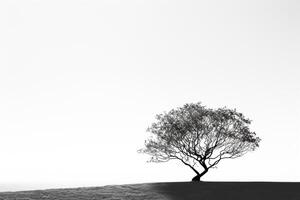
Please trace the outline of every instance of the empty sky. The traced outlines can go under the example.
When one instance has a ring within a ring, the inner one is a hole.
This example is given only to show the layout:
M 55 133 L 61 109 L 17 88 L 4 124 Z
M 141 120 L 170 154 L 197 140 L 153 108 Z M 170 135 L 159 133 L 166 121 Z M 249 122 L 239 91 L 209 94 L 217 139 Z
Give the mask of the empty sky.
M 192 102 L 200 101 L 209 107 L 224 107 L 235 108 L 253 120 L 251 128 L 262 138 L 261 147 L 256 151 L 241 158 L 220 163 L 219 168 L 208 173 L 204 179 L 211 181 L 300 181 L 300 127 L 300 57 L 300 3 L 295 0 L 203 1 L 131 0 L 104 0 L 100 1 L 70 0 L 5 0 L 0 2 L 0 166 L 0 190 L 10 190 L 55 187 L 65 187 L 164 181 L 189 181 L 194 175 L 192 171 L 176 161 L 163 164 L 146 164 L 148 156 L 137 154 L 136 150 L 142 147 L 148 135 L 145 130 L 153 122 L 155 114 Z

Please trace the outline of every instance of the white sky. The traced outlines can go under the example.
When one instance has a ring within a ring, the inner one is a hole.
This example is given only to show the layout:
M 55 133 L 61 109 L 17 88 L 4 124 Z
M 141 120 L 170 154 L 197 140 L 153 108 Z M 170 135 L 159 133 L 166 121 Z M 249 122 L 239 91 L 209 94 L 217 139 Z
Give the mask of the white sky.
M 299 66 L 300 40 L 300 4 L 297 0 L 199 1 L 151 0 L 147 1 L 81 0 L 1 0 L 0 5 L 0 175 L 0 190 L 32 189 L 54 187 L 67 187 L 163 181 L 189 181 L 194 175 L 190 169 L 178 162 L 159 164 L 145 163 L 149 156 L 137 154 L 136 150 L 142 147 L 148 135 L 145 130 L 153 122 L 155 114 L 192 102 L 202 101 L 204 105 L 215 108 L 224 106 L 235 108 L 253 120 L 252 129 L 262 138 L 261 147 L 256 151 L 236 160 L 225 161 L 215 170 L 211 170 L 204 179 L 208 181 L 300 181 L 300 135 L 300 70 Z

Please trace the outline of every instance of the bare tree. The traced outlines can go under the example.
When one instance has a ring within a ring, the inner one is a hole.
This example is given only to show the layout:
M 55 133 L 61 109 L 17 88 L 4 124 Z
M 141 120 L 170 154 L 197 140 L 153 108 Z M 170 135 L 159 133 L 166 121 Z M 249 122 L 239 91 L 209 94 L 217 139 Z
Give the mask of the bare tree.
M 144 153 L 151 155 L 150 162 L 164 162 L 175 159 L 179 160 L 191 169 L 197 174 L 191 181 L 199 181 L 202 176 L 207 173 L 210 168 L 215 168 L 220 161 L 224 159 L 235 158 L 242 156 L 247 152 L 255 150 L 259 146 L 260 138 L 256 137 L 255 132 L 251 132 L 249 128 L 251 121 L 235 110 L 226 108 L 212 109 L 207 108 L 199 103 L 191 103 L 156 116 L 156 121 L 146 130 L 153 134 L 149 139 L 145 141 L 145 148 L 138 151 Z M 198 168 L 202 169 L 200 172 Z

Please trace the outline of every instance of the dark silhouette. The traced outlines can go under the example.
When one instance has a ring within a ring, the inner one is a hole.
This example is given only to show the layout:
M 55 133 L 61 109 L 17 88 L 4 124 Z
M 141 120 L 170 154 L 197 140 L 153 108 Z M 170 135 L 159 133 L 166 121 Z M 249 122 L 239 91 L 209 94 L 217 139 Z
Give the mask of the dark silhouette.
M 199 103 L 191 103 L 156 116 L 157 121 L 150 126 L 147 130 L 154 136 L 145 141 L 145 148 L 138 151 L 144 153 L 151 155 L 150 162 L 165 162 L 174 159 L 179 160 L 191 169 L 197 174 L 191 181 L 200 181 L 201 177 L 209 171 L 209 169 L 214 168 L 222 159 L 235 158 L 240 157 L 249 151 L 253 151 L 259 146 L 260 138 L 256 137 L 255 132 L 251 132 L 249 128 L 251 121 L 235 110 L 226 108 L 212 109 L 207 108 Z M 203 168 L 201 174 L 198 170 L 199 166 Z

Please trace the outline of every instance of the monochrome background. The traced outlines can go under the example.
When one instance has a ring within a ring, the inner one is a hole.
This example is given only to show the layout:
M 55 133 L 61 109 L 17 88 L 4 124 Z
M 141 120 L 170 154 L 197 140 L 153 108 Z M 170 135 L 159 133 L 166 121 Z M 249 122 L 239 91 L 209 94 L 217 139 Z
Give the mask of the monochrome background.
M 200 101 L 208 107 L 216 108 L 225 106 L 235 108 L 253 120 L 251 127 L 262 140 L 260 149 L 236 160 L 226 160 L 204 177 L 205 181 L 300 181 L 300 127 L 300 70 L 299 66 L 300 40 L 300 2 L 296 0 L 231 0 L 227 1 L 171 0 L 50 0 L 1 0 L 0 5 L 0 191 L 105 185 L 149 182 L 190 181 L 194 173 L 177 161 L 159 164 L 146 162 L 150 157 L 136 153 L 138 149 L 143 147 L 144 141 L 149 135 L 145 130 L 154 120 L 154 115 L 188 103 Z

